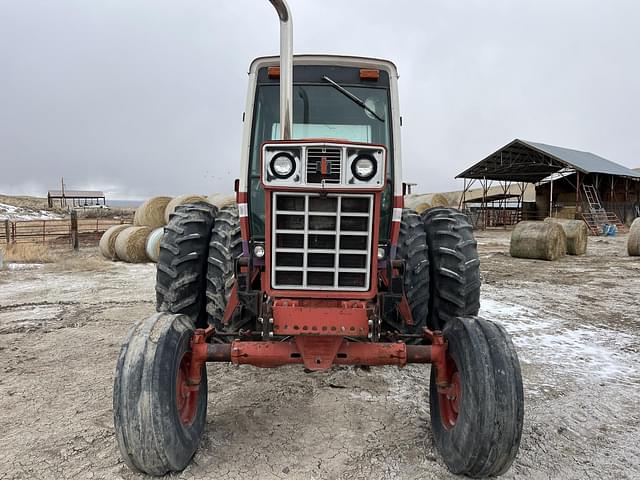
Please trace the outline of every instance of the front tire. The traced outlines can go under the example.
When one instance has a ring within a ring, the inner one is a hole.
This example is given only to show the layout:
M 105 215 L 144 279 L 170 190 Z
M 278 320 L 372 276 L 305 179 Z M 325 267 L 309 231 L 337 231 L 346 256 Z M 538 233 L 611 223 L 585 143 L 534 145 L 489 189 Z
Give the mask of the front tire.
M 163 475 L 171 471 L 181 471 L 187 466 L 199 444 L 205 427 L 207 403 L 207 385 L 206 368 L 203 364 L 199 388 L 195 392 L 187 390 L 185 374 L 190 360 L 190 342 L 195 326 L 187 316 L 167 313 L 157 313 L 137 323 L 130 331 L 122 347 L 117 363 L 113 396 L 114 422 L 119 449 L 126 464 L 132 469 L 152 475 Z
M 436 384 L 435 366 L 431 371 L 430 394 L 430 410 L 434 444 L 451 472 L 475 477 L 495 476 L 507 472 L 518 452 L 522 430 L 524 411 L 524 399 L 521 372 L 515 348 L 504 329 L 495 323 L 476 317 L 450 319 L 444 327 L 443 334 L 447 342 L 449 382 L 453 387 L 448 395 L 440 393 Z

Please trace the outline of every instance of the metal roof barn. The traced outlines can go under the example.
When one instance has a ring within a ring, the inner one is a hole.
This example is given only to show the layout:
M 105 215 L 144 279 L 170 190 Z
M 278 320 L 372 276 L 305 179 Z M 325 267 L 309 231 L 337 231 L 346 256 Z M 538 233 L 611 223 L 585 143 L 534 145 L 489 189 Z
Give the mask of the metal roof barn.
M 516 139 L 501 148 L 456 176 L 464 180 L 464 193 L 478 180 L 486 194 L 482 200 L 467 201 L 463 192 L 461 203 L 475 216 L 476 224 L 482 227 L 513 224 L 523 219 L 536 219 L 552 216 L 583 219 L 595 235 L 604 223 L 615 224 L 621 229 L 625 229 L 623 222 L 627 222 L 640 215 L 640 172 L 589 152 L 524 140 Z M 513 184 L 519 185 L 522 194 L 529 183 L 536 185 L 536 205 L 524 205 L 522 195 L 513 195 Z M 503 195 L 488 195 L 494 181 L 505 190 Z

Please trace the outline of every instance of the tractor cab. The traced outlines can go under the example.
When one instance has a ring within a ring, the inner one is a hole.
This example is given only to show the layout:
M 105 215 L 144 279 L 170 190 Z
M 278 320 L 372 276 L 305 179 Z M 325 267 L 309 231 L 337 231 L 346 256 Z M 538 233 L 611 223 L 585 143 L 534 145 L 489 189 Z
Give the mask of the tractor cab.
M 389 61 L 354 57 L 305 55 L 293 57 L 290 138 L 283 138 L 280 110 L 281 72 L 279 57 L 260 57 L 251 64 L 242 152 L 242 174 L 238 196 L 240 211 L 247 214 L 242 231 L 249 251 L 259 262 L 263 254 L 273 295 L 295 290 L 302 291 L 368 292 L 371 296 L 375 294 L 375 269 L 391 254 L 394 194 L 398 195 L 395 202 L 401 207 L 400 142 L 396 67 Z

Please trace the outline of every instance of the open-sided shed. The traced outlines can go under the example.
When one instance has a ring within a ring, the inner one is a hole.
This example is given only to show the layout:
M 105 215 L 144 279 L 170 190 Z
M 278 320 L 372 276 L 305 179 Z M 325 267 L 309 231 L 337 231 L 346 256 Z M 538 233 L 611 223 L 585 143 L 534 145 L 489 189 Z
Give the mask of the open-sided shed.
M 53 207 L 58 203 L 63 208 L 68 206 L 77 207 L 101 205 L 106 205 L 106 198 L 104 193 L 100 191 L 90 191 L 68 190 L 50 190 L 47 195 L 49 208 Z
M 504 195 L 484 198 L 469 205 L 463 195 L 461 203 L 480 212 L 477 216 L 483 226 L 497 225 L 502 217 L 518 221 L 524 218 L 542 218 L 549 216 L 584 219 L 590 226 L 602 223 L 615 223 L 622 227 L 621 221 L 629 221 L 640 214 L 640 173 L 634 170 L 589 152 L 516 139 L 456 176 L 464 180 L 464 192 L 468 191 L 477 181 L 487 193 L 496 184 L 504 188 Z M 514 184 L 520 186 L 523 193 L 528 182 L 536 186 L 536 200 L 534 205 L 523 205 L 522 196 L 514 200 L 513 189 Z M 500 215 L 501 212 L 511 211 L 509 215 Z

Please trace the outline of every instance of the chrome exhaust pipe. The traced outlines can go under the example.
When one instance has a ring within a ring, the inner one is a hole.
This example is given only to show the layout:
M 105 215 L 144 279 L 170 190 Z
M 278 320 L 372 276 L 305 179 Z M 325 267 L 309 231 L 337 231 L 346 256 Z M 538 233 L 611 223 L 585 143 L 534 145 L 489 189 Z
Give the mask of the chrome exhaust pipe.
M 292 102 L 293 74 L 293 32 L 291 12 L 285 0 L 269 0 L 276 10 L 280 20 L 280 135 L 282 140 L 289 140 L 292 136 L 293 106 Z

